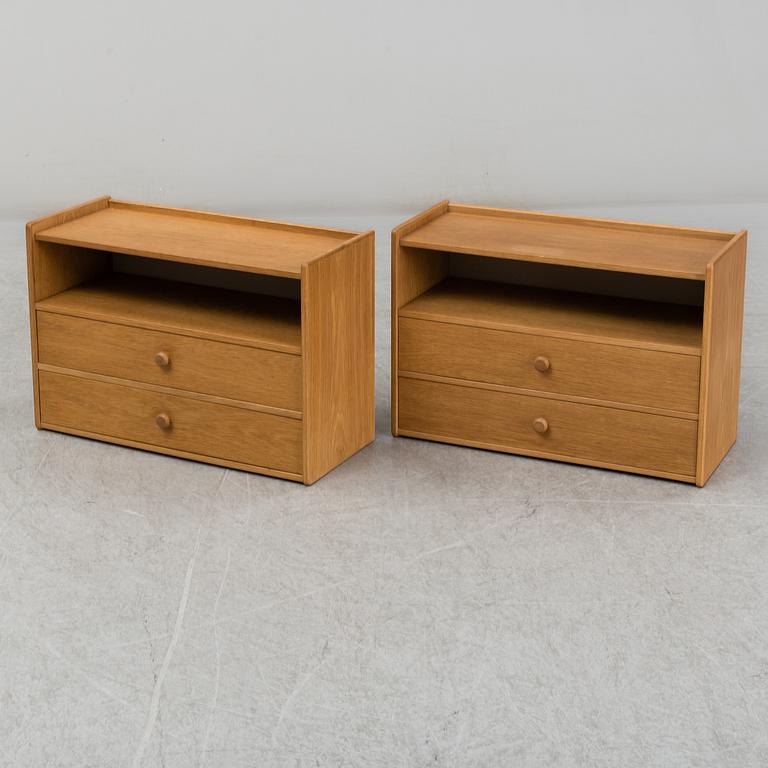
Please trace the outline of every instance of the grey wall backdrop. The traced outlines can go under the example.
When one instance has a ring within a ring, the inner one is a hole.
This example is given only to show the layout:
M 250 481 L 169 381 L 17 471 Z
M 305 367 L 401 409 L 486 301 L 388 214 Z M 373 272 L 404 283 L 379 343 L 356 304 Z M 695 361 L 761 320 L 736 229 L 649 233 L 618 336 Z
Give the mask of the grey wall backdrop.
M 768 199 L 768 122 L 766 33 L 768 8 L 762 0 L 645 0 L 559 0 L 479 2 L 391 0 L 387 2 L 259 0 L 197 1 L 4 0 L 0 8 L 0 215 L 26 217 L 99 194 L 244 212 L 414 210 L 441 197 L 529 207 L 610 203 L 675 202 L 728 202 Z

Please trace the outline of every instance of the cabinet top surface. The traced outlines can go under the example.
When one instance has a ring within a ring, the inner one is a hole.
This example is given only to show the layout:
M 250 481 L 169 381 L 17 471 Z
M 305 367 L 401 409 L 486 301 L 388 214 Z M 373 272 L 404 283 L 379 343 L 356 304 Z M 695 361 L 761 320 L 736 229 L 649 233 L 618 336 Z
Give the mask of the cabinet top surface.
M 723 249 L 736 233 L 621 222 L 454 204 L 449 204 L 444 213 L 400 238 L 402 246 L 555 264 L 693 279 L 705 279 L 707 264 Z
M 355 237 L 359 233 L 185 210 L 141 205 L 110 200 L 108 205 L 100 210 L 36 232 L 37 240 L 162 259 L 206 265 L 221 268 L 298 278 L 303 265 L 334 250 Z

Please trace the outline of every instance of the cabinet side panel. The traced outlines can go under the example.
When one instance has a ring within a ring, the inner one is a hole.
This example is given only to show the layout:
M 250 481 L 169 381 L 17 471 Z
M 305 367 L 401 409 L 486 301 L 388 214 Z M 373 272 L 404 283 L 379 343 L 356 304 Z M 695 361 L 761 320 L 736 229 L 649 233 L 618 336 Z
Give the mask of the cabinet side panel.
M 374 439 L 374 233 L 370 232 L 328 255 L 304 265 L 301 278 L 302 308 L 302 341 L 304 376 L 304 482 L 311 484 Z
M 86 281 L 95 276 L 111 270 L 112 256 L 106 252 L 90 250 L 72 246 L 35 241 L 33 245 L 34 251 L 34 279 L 36 300 L 40 301 Z
M 437 254 L 423 254 L 400 246 L 400 239 L 422 226 L 447 212 L 449 207 L 447 199 L 418 214 L 392 230 L 391 239 L 391 431 L 395 437 L 398 433 L 398 309 L 445 277 L 448 272 L 448 257 Z
M 698 450 L 696 481 L 698 486 L 703 486 L 736 440 L 738 415 L 743 317 L 743 305 L 747 235 L 743 231 L 707 267 L 705 291 Z
M 81 262 L 72 265 L 72 272 L 68 275 L 59 269 L 51 268 L 50 250 L 51 244 L 37 242 L 35 238 L 36 233 L 45 229 L 108 207 L 110 198 L 105 196 L 30 222 L 26 225 L 27 266 L 33 384 L 35 419 L 36 428 L 41 428 L 38 375 L 37 371 L 38 355 L 35 302 L 49 296 L 81 281 L 79 273 Z M 93 269 L 100 269 L 105 264 L 106 256 L 100 256 L 98 266 L 92 263 L 87 266 Z

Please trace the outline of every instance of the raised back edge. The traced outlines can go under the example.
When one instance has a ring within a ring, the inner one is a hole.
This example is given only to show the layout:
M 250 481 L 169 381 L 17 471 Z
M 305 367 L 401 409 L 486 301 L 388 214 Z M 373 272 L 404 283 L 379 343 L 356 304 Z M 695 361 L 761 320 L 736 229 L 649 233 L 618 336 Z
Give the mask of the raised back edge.
M 540 220 L 551 223 L 563 223 L 582 226 L 624 230 L 672 235 L 676 234 L 709 239 L 716 239 L 729 241 L 738 233 L 725 231 L 700 228 L 686 227 L 609 219 L 514 209 L 497 208 L 457 203 L 449 203 L 448 212 L 529 220 Z
M 361 233 L 352 231 L 323 227 L 249 217 L 245 216 L 213 212 L 120 200 L 110 199 L 109 207 L 126 210 L 131 210 L 166 215 L 186 217 L 238 225 L 253 226 L 301 233 L 309 235 L 320 235 L 348 240 L 356 237 Z
M 109 207 L 112 198 L 109 196 L 101 196 L 79 204 L 68 207 L 57 212 L 29 221 L 26 226 L 28 233 L 35 234 L 47 228 L 59 225 L 90 214 Z

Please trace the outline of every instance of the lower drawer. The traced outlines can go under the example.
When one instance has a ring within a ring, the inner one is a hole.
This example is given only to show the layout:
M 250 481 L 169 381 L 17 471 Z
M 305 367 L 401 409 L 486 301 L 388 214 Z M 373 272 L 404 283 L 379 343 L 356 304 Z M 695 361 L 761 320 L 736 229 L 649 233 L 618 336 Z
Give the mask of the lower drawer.
M 141 443 L 220 459 L 299 474 L 302 470 L 302 421 L 231 406 L 216 404 L 174 395 L 170 395 L 41 370 L 39 376 L 41 418 L 44 426 L 69 428 Z
M 475 443 L 482 447 L 560 456 L 582 461 L 592 461 L 618 467 L 636 468 L 692 477 L 695 473 L 697 421 L 476 388 L 401 377 L 399 381 L 399 430 L 431 436 Z

